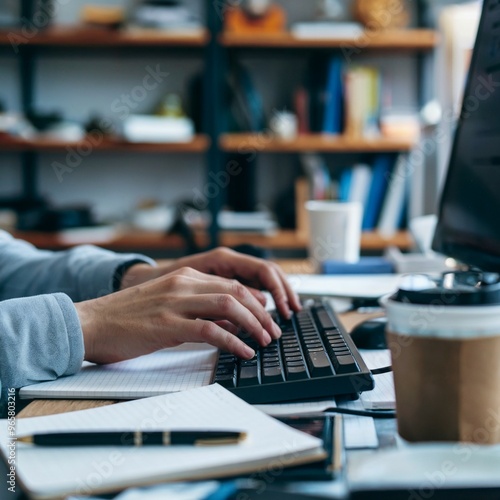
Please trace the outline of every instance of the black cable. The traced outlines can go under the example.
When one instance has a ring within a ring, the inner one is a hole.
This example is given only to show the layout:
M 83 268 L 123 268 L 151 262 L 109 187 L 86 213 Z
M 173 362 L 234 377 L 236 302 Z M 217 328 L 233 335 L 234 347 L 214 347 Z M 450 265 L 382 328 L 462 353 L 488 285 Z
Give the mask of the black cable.
M 387 366 L 371 370 L 371 374 L 373 375 L 377 375 L 381 374 L 388 373 L 392 372 L 392 366 L 390 365 L 388 366 Z
M 371 417 L 377 419 L 387 419 L 396 417 L 396 412 L 393 410 L 382 410 L 378 411 L 362 410 L 356 410 L 345 408 L 337 407 L 328 408 L 322 411 L 325 413 L 335 413 L 351 415 L 360 416 Z

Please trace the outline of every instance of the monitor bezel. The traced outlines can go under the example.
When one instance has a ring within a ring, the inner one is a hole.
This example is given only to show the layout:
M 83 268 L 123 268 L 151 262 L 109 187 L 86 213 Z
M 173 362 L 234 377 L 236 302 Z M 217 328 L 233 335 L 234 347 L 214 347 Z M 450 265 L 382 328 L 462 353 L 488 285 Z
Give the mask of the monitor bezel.
M 449 192 L 451 176 L 454 168 L 457 168 L 457 157 L 460 135 L 467 111 L 465 107 L 467 98 L 470 94 L 473 82 L 472 76 L 476 67 L 479 51 L 479 44 L 486 21 L 486 14 L 489 0 L 483 2 L 481 16 L 465 87 L 459 116 L 454 134 L 451 154 L 446 178 L 440 199 L 438 214 L 438 219 L 432 244 L 432 249 L 442 254 L 453 258 L 470 267 L 492 272 L 500 272 L 500 256 L 485 252 L 483 248 L 470 242 L 466 244 L 457 241 L 456 232 L 445 226 L 443 222 L 443 214 L 447 196 Z M 467 236 L 471 233 L 460 233 Z

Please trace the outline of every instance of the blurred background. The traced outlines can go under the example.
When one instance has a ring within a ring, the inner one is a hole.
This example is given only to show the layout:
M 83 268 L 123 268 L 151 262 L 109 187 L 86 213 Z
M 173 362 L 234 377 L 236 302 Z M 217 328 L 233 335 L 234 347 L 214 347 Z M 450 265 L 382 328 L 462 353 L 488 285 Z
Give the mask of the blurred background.
M 0 226 L 44 248 L 62 248 L 87 241 L 120 251 L 137 250 L 155 257 L 168 257 L 219 244 L 235 246 L 243 243 L 258 246 L 277 256 L 304 256 L 308 231 L 303 202 L 313 198 L 363 202 L 363 254 L 379 254 L 392 245 L 405 251 L 413 246 L 407 222 L 415 217 L 435 213 L 478 21 L 481 2 L 430 0 L 57 0 L 0 0 Z

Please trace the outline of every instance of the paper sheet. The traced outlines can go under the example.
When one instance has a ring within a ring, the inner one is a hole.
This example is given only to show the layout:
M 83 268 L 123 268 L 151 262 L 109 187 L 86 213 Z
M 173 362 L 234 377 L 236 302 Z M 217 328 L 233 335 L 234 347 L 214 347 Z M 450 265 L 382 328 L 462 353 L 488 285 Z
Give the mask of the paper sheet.
M 364 408 L 368 410 L 390 410 L 395 409 L 396 405 L 394 383 L 393 374 L 391 372 L 374 376 L 375 383 L 375 387 L 372 391 L 368 391 L 361 394 L 361 401 Z M 389 350 L 359 350 L 362 356 L 369 369 L 375 369 L 391 365 L 391 358 Z
M 299 275 L 288 275 L 289 281 L 296 292 L 301 295 L 316 296 L 329 296 L 351 298 L 371 298 L 376 299 L 391 293 L 397 289 L 401 279 L 401 275 L 396 274 L 370 275 L 352 275 L 344 276 L 322 275 Z
M 350 457 L 348 471 L 349 486 L 354 491 L 392 489 L 401 489 L 405 493 L 391 495 L 395 498 L 423 498 L 428 495 L 438 493 L 441 488 L 457 488 L 457 492 L 464 488 L 478 488 L 493 487 L 500 488 L 500 476 L 498 472 L 500 464 L 500 446 L 476 446 L 466 443 L 430 443 L 428 444 L 411 444 L 401 449 L 385 450 L 376 453 L 360 452 Z M 484 497 L 479 493 L 469 493 L 468 498 L 498 498 L 492 493 Z M 379 492 L 377 498 L 384 498 L 384 492 Z M 448 498 L 454 498 L 452 493 Z
M 102 399 L 133 399 L 158 395 L 205 386 L 210 383 L 217 358 L 217 348 L 204 344 L 194 344 L 186 343 L 179 347 L 167 349 L 134 359 L 107 365 L 86 364 L 77 374 L 52 381 L 40 383 L 22 388 L 19 395 L 23 398 L 79 398 Z
M 180 429 L 209 429 L 240 430 L 248 433 L 248 438 L 239 445 L 197 447 L 189 446 L 117 447 L 112 446 L 63 448 L 39 447 L 17 442 L 16 447 L 17 476 L 35 496 L 91 493 L 162 481 L 190 479 L 197 477 L 214 477 L 223 473 L 251 472 L 260 465 L 281 463 L 293 465 L 306 457 L 318 460 L 321 448 L 321 440 L 296 430 L 271 418 L 247 404 L 216 383 L 207 387 L 93 409 L 48 416 L 22 419 L 17 420 L 17 432 L 18 436 L 41 432 L 79 430 Z M 7 421 L 0 422 L 0 449 L 5 456 L 9 453 L 9 439 Z

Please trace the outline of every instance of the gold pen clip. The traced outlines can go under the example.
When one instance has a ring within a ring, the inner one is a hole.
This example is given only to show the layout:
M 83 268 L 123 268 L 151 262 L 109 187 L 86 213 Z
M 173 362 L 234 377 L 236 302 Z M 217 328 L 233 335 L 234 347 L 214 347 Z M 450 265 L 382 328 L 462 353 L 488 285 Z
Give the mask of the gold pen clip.
M 237 444 L 246 439 L 247 437 L 247 433 L 243 433 L 237 438 L 231 438 L 209 439 L 200 439 L 195 441 L 194 444 L 196 446 L 213 446 L 233 444 Z

